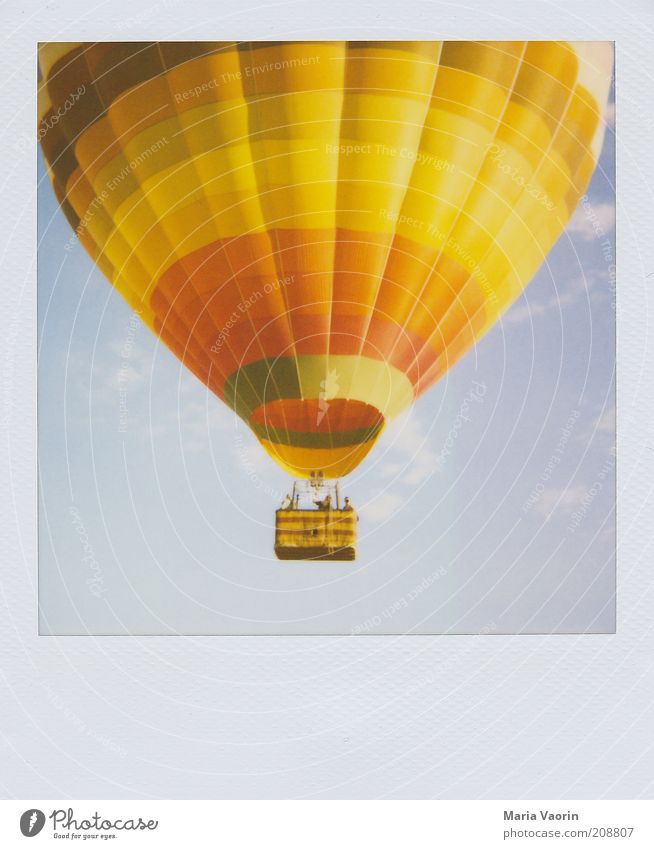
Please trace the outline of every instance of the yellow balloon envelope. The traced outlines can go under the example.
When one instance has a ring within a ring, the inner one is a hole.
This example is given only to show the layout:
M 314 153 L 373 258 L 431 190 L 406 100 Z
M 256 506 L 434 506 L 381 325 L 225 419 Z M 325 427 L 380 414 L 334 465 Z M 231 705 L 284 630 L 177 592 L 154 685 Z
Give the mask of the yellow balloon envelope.
M 47 43 L 40 46 L 40 138 L 58 200 L 83 244 L 116 289 L 190 370 L 244 419 L 273 458 L 295 476 L 341 477 L 353 470 L 367 454 L 386 424 L 436 382 L 490 327 L 526 286 L 565 226 L 587 186 L 599 156 L 612 61 L 610 44 L 551 42 L 370 42 L 152 43 Z

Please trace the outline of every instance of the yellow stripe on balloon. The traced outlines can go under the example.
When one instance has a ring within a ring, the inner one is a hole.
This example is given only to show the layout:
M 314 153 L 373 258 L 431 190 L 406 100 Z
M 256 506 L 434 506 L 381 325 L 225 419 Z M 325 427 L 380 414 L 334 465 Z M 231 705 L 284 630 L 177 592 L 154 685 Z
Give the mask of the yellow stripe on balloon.
M 275 412 L 272 431 L 253 421 L 267 451 L 294 474 L 309 474 L 312 469 L 335 475 L 349 473 L 371 448 L 370 412 L 385 421 L 399 414 L 488 331 L 529 282 L 568 222 L 593 173 L 601 149 L 613 54 L 611 44 L 563 42 L 331 42 L 213 42 L 46 44 L 40 46 L 39 136 L 56 195 L 85 248 L 123 297 L 204 383 L 248 421 L 254 410 Z M 333 413 L 321 419 L 331 400 Z

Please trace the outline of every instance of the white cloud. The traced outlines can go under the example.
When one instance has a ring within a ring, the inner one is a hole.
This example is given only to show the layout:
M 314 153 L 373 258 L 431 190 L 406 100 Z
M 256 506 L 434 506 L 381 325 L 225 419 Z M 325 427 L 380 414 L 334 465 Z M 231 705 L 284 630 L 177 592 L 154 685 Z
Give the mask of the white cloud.
M 367 519 L 376 524 L 389 520 L 414 496 L 416 488 L 442 467 L 442 460 L 432 446 L 433 439 L 425 423 L 415 409 L 411 408 L 388 426 L 376 449 L 381 459 L 371 468 L 371 477 L 377 476 L 383 480 L 382 486 L 373 487 L 359 508 L 362 515 Z
M 547 487 L 541 494 L 539 499 L 534 504 L 534 510 L 549 519 L 553 512 L 561 510 L 565 512 L 570 508 L 574 507 L 579 504 L 586 493 L 588 489 L 583 485 L 574 485 L 565 487 Z
M 442 466 L 442 461 L 438 455 L 429 448 L 424 448 L 424 456 L 421 456 L 419 460 L 414 461 L 410 467 L 405 472 L 403 476 L 403 480 L 407 485 L 415 486 L 426 480 L 436 472 L 440 470 Z
M 399 474 L 403 471 L 404 467 L 403 463 L 391 460 L 380 464 L 379 471 L 382 477 L 387 478 L 392 478 Z
M 616 109 L 615 101 L 608 101 L 604 114 L 604 120 L 608 129 L 612 131 L 615 127 L 615 107 Z
M 586 445 L 592 440 L 609 437 L 611 440 L 615 439 L 616 413 L 615 405 L 611 404 L 609 406 L 601 409 L 593 416 L 590 410 L 585 417 L 586 425 L 578 432 L 577 439 L 580 444 Z
M 556 293 L 543 300 L 535 300 L 531 294 L 521 297 L 505 314 L 500 321 L 504 325 L 513 325 L 531 321 L 549 314 L 553 311 L 561 312 L 563 308 L 577 302 L 582 295 L 588 298 L 586 280 L 579 278 L 569 284 L 564 292 Z
M 186 393 L 182 390 L 178 399 L 177 404 L 171 411 L 166 422 L 169 431 L 177 433 L 178 427 L 181 434 L 181 440 L 184 451 L 195 453 L 208 452 L 211 441 L 219 437 L 224 444 L 227 440 L 230 433 L 233 439 L 235 413 L 214 395 L 208 391 L 204 402 L 197 400 L 184 400 L 191 393 Z
M 615 407 L 610 407 L 603 412 L 598 419 L 596 425 L 594 426 L 593 431 L 599 433 L 608 433 L 612 436 L 615 432 L 615 418 L 616 414 Z
M 117 390 L 133 390 L 150 383 L 155 366 L 151 350 L 140 350 L 134 345 L 127 352 L 120 343 L 114 340 L 98 352 L 98 357 L 93 364 L 93 377 L 94 397 L 102 401 L 115 402 Z M 84 369 L 88 371 L 88 359 L 83 365 Z
M 411 486 L 416 486 L 428 478 L 442 466 L 442 460 L 430 445 L 430 438 L 414 407 L 392 423 L 387 430 L 380 446 L 388 445 L 384 461 L 380 466 L 380 472 L 383 478 L 390 478 L 400 475 L 403 482 Z
M 135 362 L 124 363 L 112 372 L 107 385 L 114 390 L 132 390 L 144 385 L 151 375 L 151 365 L 140 364 Z
M 608 202 L 602 202 L 594 203 L 582 200 L 567 226 L 567 232 L 579 237 L 585 241 L 591 241 L 598 238 L 602 239 L 611 236 L 615 223 L 615 204 Z
M 388 520 L 398 511 L 405 502 L 405 498 L 398 494 L 385 491 L 381 491 L 372 496 L 371 498 L 361 505 L 359 512 L 368 520 L 377 524 Z

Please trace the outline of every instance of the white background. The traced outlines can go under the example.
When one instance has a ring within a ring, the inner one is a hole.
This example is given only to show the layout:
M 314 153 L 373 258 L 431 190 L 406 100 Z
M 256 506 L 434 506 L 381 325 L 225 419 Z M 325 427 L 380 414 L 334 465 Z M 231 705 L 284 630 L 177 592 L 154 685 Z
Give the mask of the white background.
M 76 801 L 63 804 L 56 800 L 34 800 L 29 803 L 13 801 L 0 802 L 0 838 L 4 849 L 31 846 L 90 846 L 179 848 L 180 844 L 198 849 L 225 845 L 235 849 L 265 846 L 269 849 L 331 849 L 335 846 L 374 846 L 378 849 L 395 849 L 399 846 L 424 849 L 445 845 L 450 849 L 469 849 L 480 845 L 487 849 L 521 849 L 526 845 L 573 847 L 590 838 L 577 832 L 590 831 L 593 849 L 650 849 L 654 838 L 653 803 L 642 801 L 531 801 L 528 806 L 506 801 L 475 802 L 475 816 L 471 817 L 469 801 L 404 801 L 389 805 L 382 801 L 341 801 L 327 806 L 322 802 L 230 801 Z M 102 831 L 66 828 L 68 808 L 78 824 L 98 813 L 100 820 L 157 822 L 155 829 Z M 38 808 L 46 819 L 36 843 L 27 845 L 18 828 L 22 813 Z M 505 811 L 517 813 L 533 812 L 537 819 L 505 821 Z M 577 814 L 578 820 L 542 820 L 540 811 L 555 815 Z M 600 837 L 604 829 L 617 830 L 626 837 Z M 543 832 L 560 832 L 560 837 L 543 837 Z M 116 837 L 105 841 L 101 835 L 112 834 Z M 525 832 L 538 835 L 525 839 Z M 60 842 L 69 833 L 68 843 Z
M 2 310 L 2 525 L 0 794 L 20 798 L 337 798 L 600 798 L 649 797 L 652 792 L 652 464 L 652 357 L 648 314 L 654 270 L 654 232 L 652 228 L 652 11 L 650 1 L 530 3 L 344 2 L 259 4 L 113 1 L 105 3 L 26 4 L 3 7 L 2 97 Z M 36 592 L 35 250 L 36 148 L 15 143 L 35 135 L 36 47 L 37 40 L 309 38 L 555 38 L 616 40 L 618 171 L 618 620 L 616 636 L 505 637 L 63 638 L 37 637 Z

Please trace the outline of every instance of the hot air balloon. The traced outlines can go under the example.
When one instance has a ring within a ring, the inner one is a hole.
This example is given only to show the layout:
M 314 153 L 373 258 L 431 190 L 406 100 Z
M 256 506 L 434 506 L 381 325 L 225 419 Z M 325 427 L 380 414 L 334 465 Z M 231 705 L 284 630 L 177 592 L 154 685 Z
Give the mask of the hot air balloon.
M 405 410 L 475 344 L 524 289 L 567 224 L 590 179 L 599 156 L 612 61 L 610 44 L 586 42 L 316 42 L 47 43 L 40 46 L 39 136 L 58 200 L 82 243 L 115 288 L 177 357 L 247 423 L 270 456 L 293 476 L 320 485 L 351 473 L 368 454 L 387 422 Z M 353 547 L 357 525 L 346 516 L 348 531 L 334 543 L 330 521 L 313 510 L 278 511 L 278 557 L 295 548 L 305 556 L 319 529 L 318 556 Z

